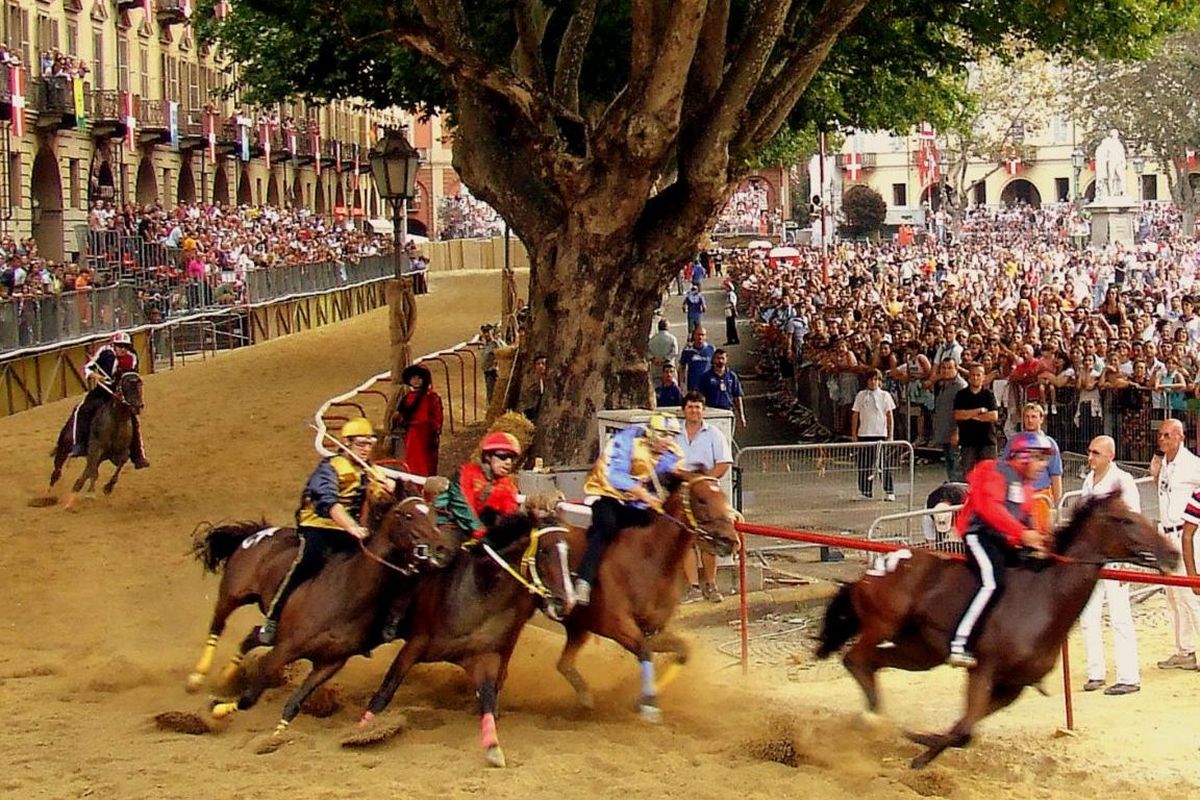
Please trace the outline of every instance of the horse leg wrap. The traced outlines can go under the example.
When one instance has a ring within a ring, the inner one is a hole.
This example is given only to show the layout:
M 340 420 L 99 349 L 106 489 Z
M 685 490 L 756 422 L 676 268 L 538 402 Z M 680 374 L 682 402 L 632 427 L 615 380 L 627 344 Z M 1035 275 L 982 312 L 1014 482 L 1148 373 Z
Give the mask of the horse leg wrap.
M 217 719 L 223 719 L 230 716 L 238 710 L 238 702 L 226 702 L 224 703 L 218 703 L 213 706 L 211 712 L 213 717 Z
M 682 664 L 676 661 L 672 661 L 665 668 L 661 676 L 657 681 L 655 685 L 655 694 L 660 693 L 668 686 L 678 678 L 682 670 Z
M 215 633 L 209 636 L 204 648 L 202 654 L 193 671 L 189 676 L 187 681 L 188 687 L 194 689 L 200 686 L 211 669 L 219 637 Z
M 285 719 L 281 719 L 274 730 L 273 735 L 277 736 L 281 735 L 286 732 L 290 724 L 290 721 Z
M 652 660 L 647 659 L 640 662 L 642 685 L 642 696 L 643 702 L 652 704 L 656 695 L 655 669 Z
M 239 673 L 240 669 L 240 665 L 243 659 L 243 655 L 239 653 L 233 657 L 227 665 L 223 669 L 221 677 L 222 681 L 227 683 L 235 679 Z
M 481 715 L 481 746 L 485 749 L 489 749 L 498 745 L 498 739 L 494 714 L 489 712 Z

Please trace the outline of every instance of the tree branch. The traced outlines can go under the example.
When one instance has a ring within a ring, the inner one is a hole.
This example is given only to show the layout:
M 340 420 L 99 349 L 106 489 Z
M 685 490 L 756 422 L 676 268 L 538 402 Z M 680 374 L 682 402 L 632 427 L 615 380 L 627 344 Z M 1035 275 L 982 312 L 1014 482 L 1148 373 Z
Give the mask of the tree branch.
M 544 91 L 547 84 L 542 49 L 544 34 L 552 12 L 539 0 L 518 0 L 514 12 L 514 21 L 517 34 L 517 40 L 512 59 L 516 74 L 526 79 L 534 86 Z
M 591 36 L 593 30 L 598 0 L 579 0 L 578 6 L 569 20 L 560 45 L 556 60 L 554 77 L 553 94 L 556 100 L 565 107 L 575 112 L 579 112 L 579 80 L 587 44 Z

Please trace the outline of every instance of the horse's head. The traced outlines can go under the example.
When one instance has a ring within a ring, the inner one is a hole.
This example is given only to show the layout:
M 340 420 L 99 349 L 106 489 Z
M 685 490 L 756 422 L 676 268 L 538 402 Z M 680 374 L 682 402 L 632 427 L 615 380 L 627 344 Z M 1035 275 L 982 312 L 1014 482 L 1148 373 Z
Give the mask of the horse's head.
M 738 535 L 733 525 L 740 515 L 730 504 L 721 489 L 717 478 L 707 475 L 686 473 L 679 477 L 669 480 L 666 487 L 671 493 L 668 499 L 669 512 L 689 529 L 694 532 L 701 547 L 720 556 L 728 556 L 738 544 Z
M 1177 566 L 1180 557 L 1179 550 L 1140 514 L 1129 509 L 1121 499 L 1118 492 L 1088 499 L 1075 509 L 1069 522 L 1056 533 L 1056 550 L 1059 554 L 1084 560 L 1102 560 L 1110 562 L 1128 562 L 1155 569 L 1166 574 Z
M 141 412 L 144 406 L 141 377 L 136 372 L 128 371 L 121 375 L 117 382 L 116 389 L 114 393 L 115 398 L 129 407 L 132 412 L 136 414 Z
M 566 528 L 556 526 L 542 529 L 534 534 L 522 562 L 523 570 L 542 599 L 542 608 L 551 619 L 561 621 L 565 616 L 567 609 L 576 604 L 569 563 L 569 549 L 566 537 L 568 533 Z
M 420 496 L 411 496 L 396 501 L 381 514 L 375 535 L 384 537 L 391 549 L 408 556 L 410 567 L 427 565 L 437 568 L 445 567 L 452 561 L 457 551 L 458 543 L 453 536 L 436 525 L 431 509 Z

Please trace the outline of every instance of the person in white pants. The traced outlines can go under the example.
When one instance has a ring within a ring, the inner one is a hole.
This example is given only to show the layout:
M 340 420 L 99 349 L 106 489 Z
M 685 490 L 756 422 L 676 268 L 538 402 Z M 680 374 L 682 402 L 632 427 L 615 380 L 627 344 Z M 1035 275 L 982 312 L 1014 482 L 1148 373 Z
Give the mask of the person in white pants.
M 1103 691 L 1107 695 L 1133 694 L 1141 689 L 1136 637 L 1131 611 L 1129 584 L 1121 581 L 1102 579 L 1097 585 L 1080 619 L 1087 667 L 1087 680 L 1083 687 L 1084 691 L 1095 691 L 1105 686 L 1107 670 L 1102 632 L 1102 611 L 1106 601 L 1114 638 L 1116 682 Z M 1141 512 L 1139 493 L 1133 477 L 1114 463 L 1115 443 L 1110 436 L 1098 436 L 1088 446 L 1088 460 L 1091 470 L 1083 481 L 1082 497 L 1102 496 L 1118 492 L 1126 505 L 1135 512 Z
M 1193 497 L 1200 488 L 1200 459 L 1183 446 L 1184 433 L 1181 421 L 1170 419 L 1163 422 L 1158 432 L 1159 452 L 1150 463 L 1150 473 L 1157 481 L 1159 509 L 1159 528 L 1177 547 L 1182 544 L 1185 525 L 1185 512 L 1190 505 L 1196 505 L 1196 510 L 1191 525 L 1193 532 L 1200 519 L 1200 503 L 1193 502 Z M 1195 638 L 1200 629 L 1200 600 L 1189 587 L 1166 587 L 1168 610 L 1175 636 L 1176 653 L 1157 664 L 1158 668 L 1196 670 Z M 1186 560 L 1182 558 L 1174 574 L 1186 575 Z

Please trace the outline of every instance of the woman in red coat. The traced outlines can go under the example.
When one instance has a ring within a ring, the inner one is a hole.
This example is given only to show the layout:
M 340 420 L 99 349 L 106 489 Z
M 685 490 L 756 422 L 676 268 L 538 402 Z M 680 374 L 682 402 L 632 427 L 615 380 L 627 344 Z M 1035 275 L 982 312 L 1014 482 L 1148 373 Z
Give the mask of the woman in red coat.
M 427 368 L 415 363 L 404 370 L 400 379 L 408 389 L 400 400 L 392 421 L 392 431 L 395 442 L 404 441 L 403 457 L 408 472 L 424 476 L 437 474 L 439 441 L 443 423 L 443 407 L 441 399 L 431 386 L 431 374 Z

